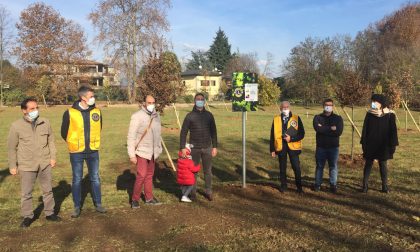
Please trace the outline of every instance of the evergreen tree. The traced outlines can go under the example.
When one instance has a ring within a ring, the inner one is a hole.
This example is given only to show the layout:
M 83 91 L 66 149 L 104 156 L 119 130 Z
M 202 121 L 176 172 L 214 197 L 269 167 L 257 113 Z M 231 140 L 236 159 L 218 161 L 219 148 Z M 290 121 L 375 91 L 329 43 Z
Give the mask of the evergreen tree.
M 209 60 L 207 52 L 202 51 L 198 50 L 199 51 L 191 51 L 191 54 L 192 58 L 186 65 L 186 69 L 189 70 L 200 70 L 200 65 L 201 67 L 201 69 L 204 70 L 210 71 L 215 67 L 212 67 L 212 65 Z
M 232 56 L 231 51 L 231 46 L 228 41 L 227 35 L 223 32 L 219 26 L 219 30 L 217 32 L 212 45 L 210 47 L 208 54 L 209 61 L 212 63 L 213 67 L 217 68 L 220 71 L 224 71 L 225 68 L 228 62 Z

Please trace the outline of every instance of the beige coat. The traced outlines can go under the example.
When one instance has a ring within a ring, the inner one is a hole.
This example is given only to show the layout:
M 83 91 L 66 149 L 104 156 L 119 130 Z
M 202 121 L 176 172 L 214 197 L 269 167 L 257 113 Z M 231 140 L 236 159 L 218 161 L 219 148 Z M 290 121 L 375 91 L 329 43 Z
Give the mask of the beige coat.
M 147 110 L 143 107 L 132 115 L 127 138 L 127 148 L 129 157 L 132 158 L 138 156 L 151 161 L 153 155 L 155 160 L 162 153 L 161 138 L 161 122 L 160 117 L 158 113 L 154 112 L 150 115 L 145 111 Z M 148 127 L 150 122 L 151 117 L 153 121 L 150 127 L 143 139 L 140 143 L 136 149 L 135 147 L 141 137 Z
M 38 171 L 39 168 L 44 169 L 50 165 L 50 160 L 56 160 L 56 148 L 54 142 L 54 136 L 49 122 L 46 118 L 38 117 L 33 128 L 32 123 L 23 118 L 20 119 L 12 123 L 9 133 L 8 140 L 8 155 L 9 169 L 17 168 L 21 171 Z

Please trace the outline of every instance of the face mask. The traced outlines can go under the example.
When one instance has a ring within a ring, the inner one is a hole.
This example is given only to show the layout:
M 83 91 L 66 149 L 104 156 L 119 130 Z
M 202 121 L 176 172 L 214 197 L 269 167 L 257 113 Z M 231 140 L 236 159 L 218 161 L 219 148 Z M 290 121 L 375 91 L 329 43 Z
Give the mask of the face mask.
M 149 112 L 153 112 L 155 108 L 155 105 L 153 104 L 149 105 L 147 105 L 146 108 Z
M 95 97 L 91 97 L 87 102 L 87 105 L 91 106 L 95 104 Z
M 38 119 L 39 113 L 39 111 L 38 110 L 34 110 L 34 111 L 28 113 L 27 117 L 32 121 L 34 121 L 37 117 Z
M 324 109 L 325 112 L 330 113 L 333 111 L 333 106 L 325 106 Z
M 374 102 L 371 103 L 371 108 L 374 109 L 378 109 L 378 107 L 376 103 Z
M 205 101 L 203 100 L 197 100 L 195 103 L 196 106 L 200 108 L 204 107 Z
M 290 112 L 290 110 L 286 109 L 288 110 L 282 110 L 282 114 L 286 116 L 288 116 Z

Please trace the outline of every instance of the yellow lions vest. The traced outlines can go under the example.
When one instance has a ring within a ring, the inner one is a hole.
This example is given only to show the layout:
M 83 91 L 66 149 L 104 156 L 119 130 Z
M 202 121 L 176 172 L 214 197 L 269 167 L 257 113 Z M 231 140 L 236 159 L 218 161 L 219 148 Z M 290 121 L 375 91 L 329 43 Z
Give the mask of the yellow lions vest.
M 274 141 L 275 151 L 278 152 L 282 150 L 283 146 L 282 129 L 283 125 L 281 116 L 277 114 L 274 118 Z M 287 126 L 287 128 L 293 127 L 297 132 L 298 130 L 298 116 L 293 114 L 291 118 L 289 120 Z M 302 150 L 302 140 L 299 141 L 295 142 L 290 142 L 289 141 L 288 146 L 290 150 Z
M 70 153 L 77 153 L 85 151 L 85 144 L 84 123 L 82 113 L 78 110 L 70 107 L 69 112 L 69 127 L 66 141 L 68 145 L 68 149 Z M 89 146 L 91 150 L 98 150 L 100 146 L 101 120 L 101 110 L 95 108 L 90 111 L 90 139 Z

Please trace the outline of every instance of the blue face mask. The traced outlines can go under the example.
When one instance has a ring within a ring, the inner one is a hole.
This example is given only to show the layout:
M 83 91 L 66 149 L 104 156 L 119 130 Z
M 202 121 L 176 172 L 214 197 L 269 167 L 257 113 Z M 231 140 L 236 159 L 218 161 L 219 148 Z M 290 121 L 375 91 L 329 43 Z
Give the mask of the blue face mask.
M 39 114 L 38 110 L 34 110 L 34 111 L 28 113 L 28 118 L 32 121 L 34 121 L 37 117 L 38 119 Z
M 375 102 L 372 102 L 371 104 L 371 108 L 374 109 L 378 109 L 378 108 Z
M 200 108 L 204 107 L 205 103 L 205 101 L 203 100 L 197 100 L 195 103 L 196 106 Z

